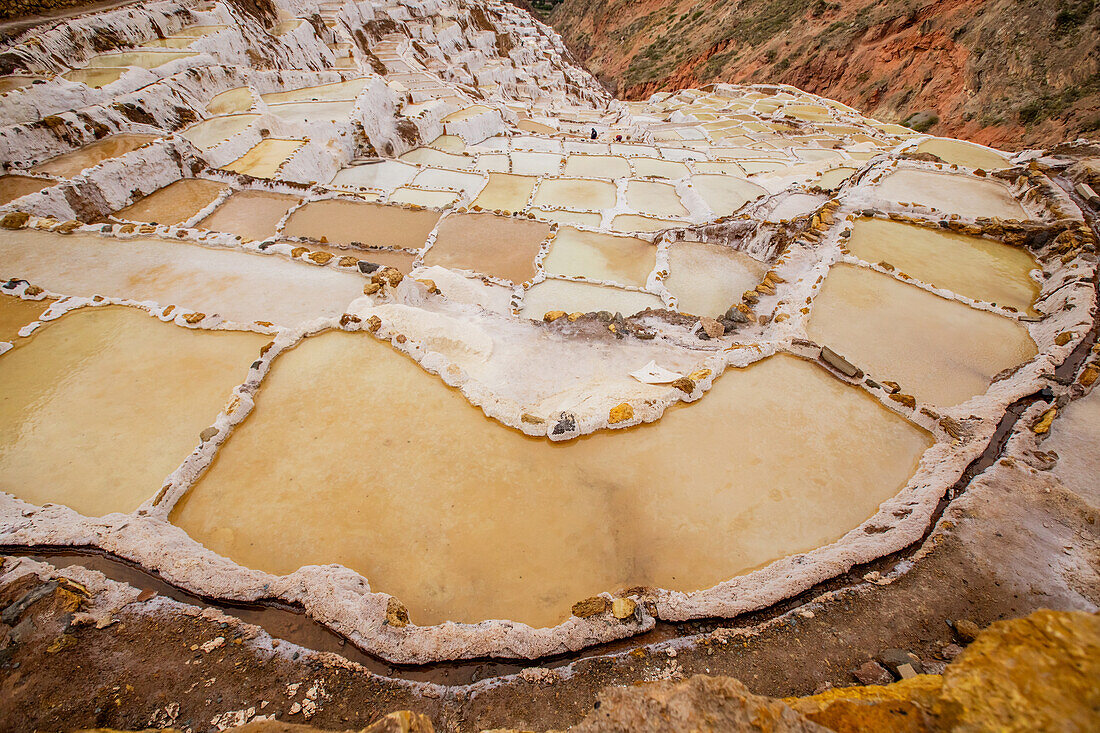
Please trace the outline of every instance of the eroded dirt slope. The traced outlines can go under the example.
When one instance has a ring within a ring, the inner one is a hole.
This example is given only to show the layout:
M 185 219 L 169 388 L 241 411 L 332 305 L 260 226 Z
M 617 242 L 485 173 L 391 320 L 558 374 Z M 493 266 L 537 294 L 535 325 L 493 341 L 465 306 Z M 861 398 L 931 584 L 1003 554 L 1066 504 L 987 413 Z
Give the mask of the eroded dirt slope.
M 585 65 L 621 97 L 639 99 L 658 91 L 697 86 L 711 82 L 782 82 L 842 101 L 880 119 L 903 122 L 922 130 L 1014 149 L 1096 134 L 1100 127 L 1100 9 L 1095 0 L 1060 0 L 1038 3 L 1021 0 L 941 0 L 924 4 L 899 0 L 743 0 L 734 3 L 727 0 L 563 0 L 548 17 Z

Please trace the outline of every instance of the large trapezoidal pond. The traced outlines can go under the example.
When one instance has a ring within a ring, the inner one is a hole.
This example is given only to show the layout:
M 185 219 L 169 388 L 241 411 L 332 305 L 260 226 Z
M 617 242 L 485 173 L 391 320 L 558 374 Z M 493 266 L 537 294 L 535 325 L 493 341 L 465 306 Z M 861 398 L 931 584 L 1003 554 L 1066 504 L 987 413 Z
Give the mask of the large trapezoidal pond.
M 674 407 L 656 424 L 586 436 L 565 444 L 529 437 L 489 419 L 459 394 L 380 342 L 361 334 L 328 333 L 309 338 L 277 360 L 259 392 L 254 411 L 225 443 L 211 468 L 173 510 L 170 518 L 206 546 L 246 566 L 283 574 L 307 564 L 340 563 L 366 575 L 373 589 L 402 599 L 416 624 L 506 618 L 544 627 L 569 617 L 571 603 L 599 592 L 640 585 L 689 590 L 704 588 L 791 553 L 806 551 L 833 541 L 874 514 L 879 504 L 903 488 L 931 437 L 815 365 L 780 355 L 721 377 L 708 395 L 692 406 Z

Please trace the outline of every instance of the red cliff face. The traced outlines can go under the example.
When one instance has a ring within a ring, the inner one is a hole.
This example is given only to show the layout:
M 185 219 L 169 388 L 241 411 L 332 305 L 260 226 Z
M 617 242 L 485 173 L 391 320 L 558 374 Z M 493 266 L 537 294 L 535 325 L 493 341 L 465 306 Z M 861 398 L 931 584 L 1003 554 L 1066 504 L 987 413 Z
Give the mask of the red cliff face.
M 716 82 L 784 82 L 846 103 L 872 116 L 929 131 L 1012 149 L 1100 135 L 1100 4 L 1095 0 L 1058 0 L 1041 4 L 1017 0 L 937 0 L 921 6 L 900 0 L 702 0 L 564 0 L 549 16 L 552 23 L 587 67 L 622 97 L 639 99 L 656 92 Z

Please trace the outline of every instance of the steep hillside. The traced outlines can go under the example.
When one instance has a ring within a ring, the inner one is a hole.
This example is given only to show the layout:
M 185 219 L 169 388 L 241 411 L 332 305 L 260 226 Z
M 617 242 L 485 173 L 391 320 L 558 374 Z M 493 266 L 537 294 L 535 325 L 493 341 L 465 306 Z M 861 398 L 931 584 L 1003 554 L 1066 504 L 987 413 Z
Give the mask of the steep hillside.
M 550 21 L 588 68 L 621 97 L 639 99 L 658 91 L 701 85 L 710 82 L 783 82 L 846 102 L 867 114 L 935 133 L 962 137 L 1011 149 L 1100 133 L 1100 8 L 1095 0 L 1028 2 L 1021 0 L 939 0 L 923 5 L 902 0 L 563 0 L 549 14 Z

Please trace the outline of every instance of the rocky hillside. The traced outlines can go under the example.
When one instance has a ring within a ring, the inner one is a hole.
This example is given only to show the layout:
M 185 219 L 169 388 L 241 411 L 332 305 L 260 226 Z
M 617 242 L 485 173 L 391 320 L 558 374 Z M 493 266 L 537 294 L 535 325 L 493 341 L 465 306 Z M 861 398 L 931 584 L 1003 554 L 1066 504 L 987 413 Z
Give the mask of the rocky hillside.
M 645 98 L 652 93 L 715 82 L 783 82 L 848 103 L 869 115 L 938 134 L 956 136 L 1011 149 L 1100 135 L 1100 7 L 1095 0 L 935 0 L 926 4 L 902 0 L 566 0 L 555 4 L 547 16 L 577 56 L 620 97 Z

